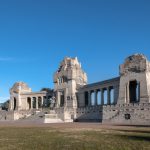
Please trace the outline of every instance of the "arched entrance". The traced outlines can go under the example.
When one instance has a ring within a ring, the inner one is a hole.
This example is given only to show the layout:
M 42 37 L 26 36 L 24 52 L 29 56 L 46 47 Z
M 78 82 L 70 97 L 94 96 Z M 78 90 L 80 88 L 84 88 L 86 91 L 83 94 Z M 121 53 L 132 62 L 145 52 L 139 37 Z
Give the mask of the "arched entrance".
M 139 101 L 140 97 L 140 85 L 135 79 L 134 81 L 130 81 L 129 86 L 129 93 L 130 103 L 134 103 Z
M 31 98 L 29 96 L 27 99 L 27 109 L 31 109 Z
M 64 107 L 64 91 L 63 91 L 61 92 L 60 93 L 60 107 Z
M 17 102 L 15 96 L 14 99 L 14 106 L 13 110 L 16 110 L 16 104 Z

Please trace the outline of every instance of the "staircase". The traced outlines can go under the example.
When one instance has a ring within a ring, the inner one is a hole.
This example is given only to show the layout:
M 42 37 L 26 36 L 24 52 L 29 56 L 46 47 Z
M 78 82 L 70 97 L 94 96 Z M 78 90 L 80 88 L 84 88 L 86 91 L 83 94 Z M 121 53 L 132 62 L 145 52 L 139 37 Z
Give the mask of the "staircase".
M 64 121 L 58 117 L 58 116 L 55 111 L 56 110 L 50 110 L 50 113 L 49 114 L 45 114 L 45 115 L 44 123 L 63 123 Z
M 44 121 L 44 117 L 45 113 L 41 111 L 36 111 L 32 113 L 28 115 L 27 114 L 25 118 L 21 118 L 19 119 L 20 121 L 33 122 L 43 123 Z

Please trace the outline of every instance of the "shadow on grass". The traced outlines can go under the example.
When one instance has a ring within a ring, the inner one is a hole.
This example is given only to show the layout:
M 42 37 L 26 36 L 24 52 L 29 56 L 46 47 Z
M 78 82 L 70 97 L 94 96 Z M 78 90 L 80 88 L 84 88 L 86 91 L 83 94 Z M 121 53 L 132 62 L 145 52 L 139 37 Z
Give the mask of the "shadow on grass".
M 150 136 L 138 135 L 119 135 L 120 138 L 128 140 L 142 141 L 150 142 Z M 116 136 L 118 136 L 117 134 Z
M 112 126 L 118 126 L 131 127 L 136 127 L 140 128 L 145 127 L 150 127 L 150 125 L 127 125 L 123 124 L 125 125 L 119 124 L 114 125 Z
M 145 134 L 150 133 L 150 131 L 142 130 L 135 130 L 129 129 L 131 130 L 123 129 L 117 129 L 117 131 L 129 132 L 138 133 L 147 133 Z

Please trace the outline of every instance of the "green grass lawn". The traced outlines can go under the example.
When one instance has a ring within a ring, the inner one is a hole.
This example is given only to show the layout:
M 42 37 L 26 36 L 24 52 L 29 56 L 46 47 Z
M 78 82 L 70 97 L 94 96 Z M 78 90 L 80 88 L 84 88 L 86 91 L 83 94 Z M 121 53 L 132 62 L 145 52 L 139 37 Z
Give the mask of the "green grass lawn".
M 139 129 L 133 130 L 135 131 L 129 130 L 122 130 L 98 129 L 93 131 L 90 129 L 91 130 L 85 129 L 61 129 L 46 127 L 0 127 L 0 150 L 150 150 L 150 130 Z

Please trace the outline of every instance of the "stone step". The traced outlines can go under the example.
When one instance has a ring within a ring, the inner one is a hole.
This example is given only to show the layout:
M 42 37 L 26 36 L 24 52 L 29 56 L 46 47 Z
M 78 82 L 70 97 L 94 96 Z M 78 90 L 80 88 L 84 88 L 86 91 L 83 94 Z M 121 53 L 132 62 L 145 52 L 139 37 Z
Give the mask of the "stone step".
M 58 114 L 45 114 L 45 118 L 50 119 L 50 118 L 53 119 L 58 118 L 57 115 Z
M 44 123 L 62 123 L 64 122 L 60 119 L 57 119 L 45 118 Z
M 65 122 L 59 118 L 58 117 L 56 113 L 54 114 L 45 114 L 44 124 L 45 123 L 60 123 Z
M 55 110 L 50 110 L 49 113 L 52 114 L 56 114 Z

